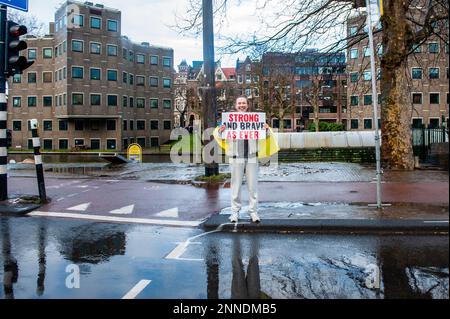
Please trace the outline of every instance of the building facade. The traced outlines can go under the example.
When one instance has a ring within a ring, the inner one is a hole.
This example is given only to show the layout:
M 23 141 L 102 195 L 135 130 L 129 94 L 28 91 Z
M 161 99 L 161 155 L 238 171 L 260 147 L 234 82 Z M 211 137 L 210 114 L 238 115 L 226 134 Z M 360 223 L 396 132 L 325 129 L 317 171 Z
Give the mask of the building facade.
M 155 147 L 168 141 L 173 127 L 174 93 L 173 49 L 156 46 L 146 43 L 136 44 L 121 34 L 121 11 L 88 2 L 67 1 L 55 12 L 55 23 L 51 25 L 50 34 L 42 38 L 27 37 L 28 48 L 25 52 L 29 60 L 35 60 L 34 64 L 21 75 L 17 75 L 9 81 L 8 116 L 8 128 L 12 129 L 12 149 L 30 149 L 32 145 L 28 121 L 35 118 L 39 120 L 43 150 L 69 150 L 77 147 L 98 150 L 124 150 L 132 143 L 138 143 L 145 147 Z
M 427 127 L 436 128 L 448 122 L 449 112 L 449 46 L 439 37 L 435 36 L 414 46 L 412 54 L 408 55 L 406 74 L 409 90 L 408 94 L 409 98 L 408 104 L 403 107 L 411 109 L 411 127 L 420 128 L 423 124 Z M 349 78 L 347 90 L 348 98 L 347 116 L 350 120 L 347 127 L 348 130 L 374 130 L 371 80 L 370 55 L 368 39 L 364 39 L 353 45 L 349 45 L 347 52 L 347 70 Z M 383 49 L 381 41 L 381 24 L 377 24 L 374 36 L 375 48 L 375 58 L 377 74 L 377 90 L 378 111 L 379 117 L 381 101 L 380 88 L 381 70 L 380 63 L 383 53 Z M 347 35 L 349 39 L 367 31 L 365 24 L 365 16 L 357 15 L 347 20 Z M 448 33 L 448 21 L 446 29 Z

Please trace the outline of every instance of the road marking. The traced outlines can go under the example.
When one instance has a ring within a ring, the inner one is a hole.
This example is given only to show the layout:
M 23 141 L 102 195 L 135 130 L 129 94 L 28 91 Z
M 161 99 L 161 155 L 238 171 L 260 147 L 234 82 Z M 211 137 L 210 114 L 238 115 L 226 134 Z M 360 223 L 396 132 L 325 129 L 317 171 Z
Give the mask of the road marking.
M 139 293 L 141 293 L 151 282 L 151 280 L 142 280 L 132 288 L 122 299 L 135 299 Z
M 87 188 L 90 186 L 86 185 L 78 185 L 80 186 L 76 186 L 76 188 Z
M 60 198 L 56 201 L 61 201 L 65 199 L 63 196 L 62 198 Z
M 128 215 L 132 214 L 135 206 L 134 204 L 132 205 L 126 206 L 119 209 L 113 210 L 109 212 L 110 214 L 123 215 Z
M 91 215 L 72 213 L 50 212 L 35 211 L 28 214 L 28 216 L 37 217 L 52 217 L 67 218 L 88 220 L 106 222 L 119 222 L 123 223 L 144 224 L 150 225 L 169 226 L 182 227 L 195 228 L 200 225 L 201 221 L 191 221 L 169 220 L 150 219 L 140 218 L 132 218 L 107 216 L 95 215 Z
M 85 203 L 83 204 L 72 207 L 66 209 L 68 210 L 73 211 L 86 211 L 88 207 L 89 207 L 91 203 Z
M 71 198 L 76 196 L 80 194 L 81 193 L 75 193 L 67 196 L 67 197 Z
M 424 223 L 449 223 L 449 221 L 447 220 L 441 220 L 437 221 L 424 221 Z
M 179 212 L 178 208 L 174 208 L 172 209 L 166 210 L 159 213 L 154 216 L 169 218 L 179 218 Z

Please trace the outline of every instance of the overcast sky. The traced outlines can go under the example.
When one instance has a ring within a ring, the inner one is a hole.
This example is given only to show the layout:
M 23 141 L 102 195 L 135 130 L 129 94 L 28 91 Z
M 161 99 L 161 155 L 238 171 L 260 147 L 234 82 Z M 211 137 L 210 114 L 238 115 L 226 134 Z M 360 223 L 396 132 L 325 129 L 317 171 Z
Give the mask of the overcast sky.
M 175 65 L 178 65 L 182 59 L 186 59 L 190 63 L 194 60 L 202 60 L 202 42 L 201 38 L 191 38 L 183 36 L 172 30 L 169 26 L 175 24 L 175 12 L 180 14 L 184 12 L 183 8 L 188 0 L 107 0 L 96 2 L 98 1 L 90 1 L 96 3 L 101 3 L 108 7 L 119 9 L 122 13 L 122 34 L 129 36 L 134 42 L 149 42 L 155 45 L 160 45 L 173 47 L 175 55 Z M 229 8 L 228 15 L 228 19 L 220 33 L 229 35 L 242 33 L 242 30 L 253 32 L 251 31 L 257 24 L 257 20 L 254 14 L 255 10 L 253 5 L 240 4 L 239 8 Z M 65 1 L 57 0 L 29 0 L 29 13 L 35 16 L 47 25 L 49 21 L 54 21 L 54 11 Z M 238 56 L 225 56 L 220 58 L 222 59 L 222 66 L 235 66 L 235 62 Z M 246 58 L 244 53 L 240 58 Z M 216 55 L 216 60 L 220 57 Z M 219 44 L 218 40 L 215 41 Z

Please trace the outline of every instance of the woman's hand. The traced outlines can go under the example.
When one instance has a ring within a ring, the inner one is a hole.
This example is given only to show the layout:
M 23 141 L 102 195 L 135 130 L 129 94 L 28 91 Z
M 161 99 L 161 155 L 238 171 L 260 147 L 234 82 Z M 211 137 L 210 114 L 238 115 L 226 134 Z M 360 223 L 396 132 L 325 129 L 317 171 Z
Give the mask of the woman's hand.
M 268 123 L 264 124 L 264 129 L 267 130 L 270 128 L 268 124 L 266 124 Z
M 219 133 L 223 133 L 225 131 L 226 127 L 226 125 L 222 125 L 219 129 Z

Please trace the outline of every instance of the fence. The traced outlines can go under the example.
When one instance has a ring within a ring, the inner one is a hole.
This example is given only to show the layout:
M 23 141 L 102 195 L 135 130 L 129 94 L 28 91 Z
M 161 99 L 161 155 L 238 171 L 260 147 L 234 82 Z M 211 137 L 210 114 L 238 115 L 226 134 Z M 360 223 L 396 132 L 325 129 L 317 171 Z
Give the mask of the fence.
M 432 144 L 448 142 L 449 140 L 449 133 L 448 128 L 443 127 L 437 128 L 432 128 L 423 126 L 420 128 L 412 128 L 413 141 L 414 155 L 419 157 L 422 161 L 426 161 L 429 155 L 429 153 Z

